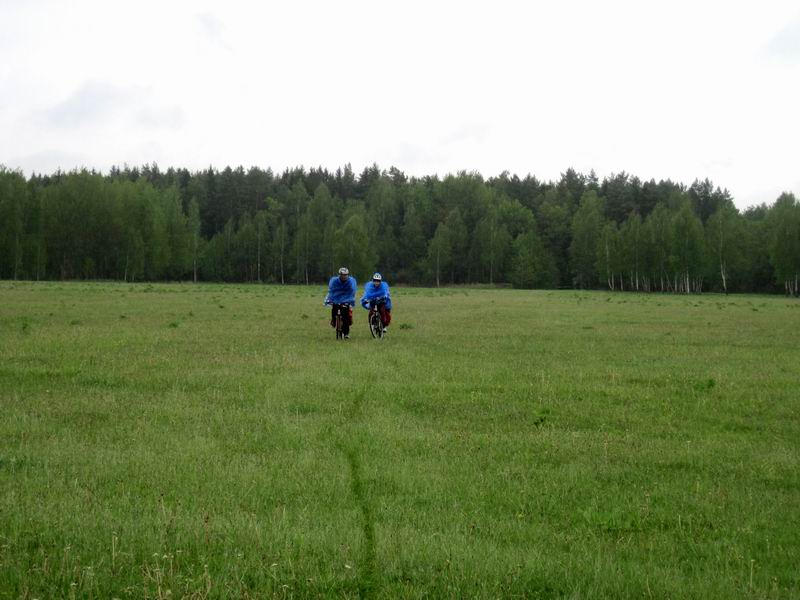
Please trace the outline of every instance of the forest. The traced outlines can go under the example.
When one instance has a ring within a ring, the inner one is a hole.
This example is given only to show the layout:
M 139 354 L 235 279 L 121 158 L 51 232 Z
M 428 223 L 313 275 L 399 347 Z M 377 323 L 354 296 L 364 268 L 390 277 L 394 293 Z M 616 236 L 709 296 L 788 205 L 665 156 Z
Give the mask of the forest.
M 335 170 L 296 168 L 277 173 L 265 168 L 210 168 L 195 172 L 149 164 L 139 167 L 114 167 L 106 174 L 87 169 L 29 176 L 0 166 L 0 279 L 162 281 L 216 281 L 317 284 L 326 281 L 340 265 L 347 265 L 360 280 L 379 269 L 390 283 L 425 285 L 495 284 L 526 288 L 570 288 L 679 293 L 722 292 L 759 292 L 797 295 L 800 272 L 800 203 L 792 193 L 783 193 L 773 202 L 738 211 L 729 192 L 704 179 L 688 185 L 669 181 L 644 181 L 625 172 L 603 178 L 569 169 L 556 181 L 543 181 L 530 174 L 522 178 L 507 172 L 488 179 L 473 171 L 443 176 L 410 177 L 394 167 L 384 171 L 376 164 L 356 174 L 349 165 Z

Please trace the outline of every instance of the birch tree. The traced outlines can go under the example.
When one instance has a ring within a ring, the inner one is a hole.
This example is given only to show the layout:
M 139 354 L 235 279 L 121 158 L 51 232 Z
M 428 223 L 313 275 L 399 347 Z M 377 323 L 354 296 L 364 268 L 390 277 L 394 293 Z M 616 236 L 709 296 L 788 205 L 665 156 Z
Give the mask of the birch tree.
M 792 193 L 783 193 L 776 202 L 770 216 L 770 258 L 775 271 L 775 276 L 778 283 L 783 285 L 786 295 L 797 296 L 800 291 L 798 285 L 800 281 L 800 205 Z
M 737 267 L 740 262 L 742 244 L 744 236 L 744 227 L 738 212 L 732 203 L 725 203 L 720 206 L 709 218 L 706 224 L 706 233 L 707 247 L 709 254 L 713 256 L 714 263 L 722 284 L 723 291 L 727 296 L 731 275 L 731 271 Z
M 452 256 L 452 250 L 451 233 L 446 223 L 440 223 L 437 228 L 428 248 L 428 260 L 435 279 L 436 287 L 440 287 L 440 279 L 441 273 L 449 268 Z

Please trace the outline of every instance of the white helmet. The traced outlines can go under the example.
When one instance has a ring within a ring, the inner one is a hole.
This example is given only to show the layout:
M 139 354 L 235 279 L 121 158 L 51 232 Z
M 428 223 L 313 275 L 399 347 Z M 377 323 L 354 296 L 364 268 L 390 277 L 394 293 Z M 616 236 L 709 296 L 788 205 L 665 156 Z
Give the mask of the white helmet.
M 339 274 L 342 275 L 349 275 L 349 271 L 346 266 L 345 268 L 343 265 L 338 271 Z
M 382 277 L 380 273 L 379 272 L 375 272 L 372 277 L 372 280 L 375 281 L 381 281 L 382 279 Z

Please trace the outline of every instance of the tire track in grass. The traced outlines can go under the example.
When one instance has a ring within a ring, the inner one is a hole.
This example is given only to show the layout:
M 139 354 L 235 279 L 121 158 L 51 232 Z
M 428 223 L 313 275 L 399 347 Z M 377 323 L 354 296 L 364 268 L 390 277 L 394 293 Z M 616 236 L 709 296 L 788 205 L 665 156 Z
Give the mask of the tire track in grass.
M 363 598 L 370 598 L 375 596 L 377 588 L 377 562 L 376 558 L 374 518 L 368 500 L 363 480 L 362 469 L 357 439 L 352 431 L 348 431 L 362 417 L 362 405 L 366 391 L 362 390 L 357 393 L 353 402 L 346 414 L 346 422 L 343 430 L 347 431 L 346 441 L 338 441 L 336 446 L 344 455 L 348 463 L 350 474 L 350 485 L 353 496 L 362 518 L 362 533 L 364 537 L 363 568 L 358 583 L 359 595 Z
M 362 531 L 364 538 L 364 550 L 363 554 L 364 568 L 359 580 L 359 593 L 362 598 L 374 597 L 376 589 L 377 566 L 376 562 L 374 520 L 364 488 L 362 479 L 360 459 L 356 450 L 343 445 L 339 447 L 347 459 L 350 471 L 351 490 L 362 516 Z

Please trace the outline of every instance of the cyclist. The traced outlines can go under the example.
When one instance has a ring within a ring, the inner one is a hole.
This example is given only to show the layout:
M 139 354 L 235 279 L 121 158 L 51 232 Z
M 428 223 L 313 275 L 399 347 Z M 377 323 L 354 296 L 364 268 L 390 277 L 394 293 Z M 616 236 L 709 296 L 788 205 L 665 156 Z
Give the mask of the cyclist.
M 382 279 L 382 275 L 377 271 L 373 276 L 371 282 L 366 284 L 364 290 L 364 294 L 360 300 L 362 307 L 369 310 L 369 318 L 377 308 L 386 331 L 391 321 L 391 312 L 392 306 L 388 284 Z
M 325 298 L 324 305 L 331 305 L 331 326 L 335 327 L 336 312 L 338 306 L 343 306 L 347 308 L 342 325 L 342 332 L 345 339 L 349 339 L 349 332 L 352 321 L 352 308 L 355 304 L 355 294 L 357 290 L 357 284 L 356 279 L 349 274 L 349 270 L 343 266 L 338 270 L 338 276 L 331 277 L 329 284 L 328 293 Z

